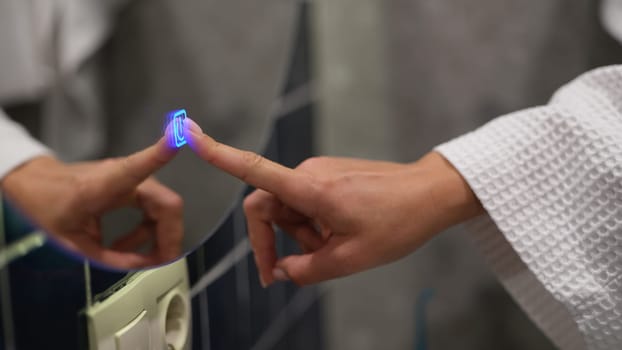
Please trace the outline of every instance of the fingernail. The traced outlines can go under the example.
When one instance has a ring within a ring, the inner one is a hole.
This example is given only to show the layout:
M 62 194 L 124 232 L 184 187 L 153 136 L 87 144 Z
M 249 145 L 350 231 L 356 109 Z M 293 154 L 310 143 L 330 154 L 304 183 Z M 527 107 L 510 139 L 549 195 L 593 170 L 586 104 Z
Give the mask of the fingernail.
M 290 279 L 286 272 L 283 269 L 279 268 L 274 268 L 272 272 L 273 272 L 273 276 L 275 280 L 280 281 L 289 281 Z

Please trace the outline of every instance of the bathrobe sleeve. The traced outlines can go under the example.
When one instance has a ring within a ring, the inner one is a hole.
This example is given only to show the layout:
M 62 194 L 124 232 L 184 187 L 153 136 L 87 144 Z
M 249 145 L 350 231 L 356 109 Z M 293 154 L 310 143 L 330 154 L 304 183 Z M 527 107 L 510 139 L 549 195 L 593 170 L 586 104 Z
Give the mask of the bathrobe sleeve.
M 450 161 L 466 180 L 487 211 L 487 215 L 473 221 L 469 225 L 479 244 L 504 285 L 530 316 L 559 347 L 565 349 L 622 349 L 622 66 L 609 66 L 586 73 L 560 89 L 547 105 L 502 116 L 474 131 L 437 147 L 437 151 Z
M 50 150 L 42 144 L 30 136 L 26 130 L 20 125 L 10 120 L 0 108 L 0 180 L 8 173 L 16 167 L 33 158 L 38 156 L 51 154 Z

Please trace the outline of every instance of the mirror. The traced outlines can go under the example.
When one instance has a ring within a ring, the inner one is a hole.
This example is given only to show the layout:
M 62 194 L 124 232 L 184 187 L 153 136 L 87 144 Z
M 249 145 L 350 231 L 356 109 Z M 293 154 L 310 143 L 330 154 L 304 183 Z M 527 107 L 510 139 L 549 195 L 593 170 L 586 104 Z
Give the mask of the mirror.
M 293 1 L 273 0 L 254 2 L 239 0 L 200 1 L 195 0 L 130 1 L 120 8 L 110 37 L 87 65 L 99 71 L 95 90 L 101 98 L 99 113 L 105 116 L 105 122 L 98 131 L 103 140 L 101 150 L 95 157 L 112 157 L 128 155 L 149 145 L 161 136 L 163 122 L 170 111 L 181 108 L 209 134 L 220 141 L 242 148 L 261 152 L 267 141 L 272 124 L 275 105 L 283 88 L 294 40 L 297 3 Z M 207 165 L 188 149 L 182 149 L 174 160 L 155 175 L 159 181 L 179 194 L 184 200 L 184 218 L 185 230 L 180 257 L 189 253 L 205 241 L 242 193 L 245 184 Z M 142 218 L 135 210 L 119 210 L 103 217 L 103 242 L 108 245 Z M 41 113 L 49 111 L 44 106 Z
M 196 232 L 198 240 L 187 247 L 186 258 L 177 262 L 187 265 L 192 301 L 192 349 L 214 348 L 275 349 L 273 342 L 278 342 L 281 348 L 319 349 L 322 344 L 320 294 L 313 286 L 299 290 L 292 284 L 282 284 L 265 289 L 260 286 L 252 258 L 245 247 L 246 233 L 241 205 L 242 185 L 232 180 L 232 189 L 220 192 L 219 197 L 207 196 L 187 185 L 186 209 L 197 208 L 198 218 L 186 213 L 187 232 Z M 0 252 L 14 251 L 12 246 L 24 246 L 29 253 L 0 270 L 0 349 L 39 349 L 43 348 L 90 349 L 103 338 L 89 332 L 88 310 L 109 298 L 129 302 L 130 298 L 119 291 L 138 275 L 155 273 L 168 268 L 134 272 L 121 271 L 86 263 L 82 258 L 60 250 L 48 240 L 43 247 L 30 251 L 40 244 L 37 240 L 20 241 L 35 229 L 8 205 L 0 209 Z M 229 134 L 223 132 L 218 138 L 230 138 L 239 145 L 246 142 L 282 164 L 292 166 L 311 155 L 312 146 L 313 106 L 306 91 L 310 77 L 309 21 L 309 3 L 297 3 L 286 48 L 284 65 L 278 73 L 283 82 L 274 82 L 275 93 L 283 89 L 285 97 L 273 115 L 279 117 L 273 120 L 264 114 L 265 130 L 256 130 L 257 141 L 239 138 L 235 141 L 236 128 Z M 121 79 L 122 84 L 108 84 L 114 91 L 108 95 L 120 94 L 133 110 L 110 120 L 110 134 L 124 132 L 122 121 L 139 132 L 121 134 L 109 148 L 107 155 L 125 155 L 153 142 L 148 133 L 155 138 L 160 135 L 160 125 L 166 114 L 156 116 L 140 110 L 142 104 L 130 98 L 144 92 L 146 102 L 151 93 L 149 83 L 139 84 L 138 92 L 124 90 L 131 80 Z M 186 179 L 217 192 L 219 184 L 213 178 L 209 168 L 186 149 L 177 160 L 157 175 L 162 182 L 179 192 Z M 108 218 L 108 229 L 115 233 L 112 226 L 131 224 L 133 213 L 118 212 Z M 298 251 L 296 243 L 278 234 L 277 241 L 280 251 L 287 253 Z M 205 209 L 211 201 L 223 206 L 211 211 Z M 194 105 L 184 105 L 190 115 L 194 116 Z M 169 285 L 164 282 L 158 287 L 168 291 Z M 127 115 L 137 115 L 139 120 L 128 120 Z M 198 226 L 187 226 L 194 220 L 198 221 Z M 32 329 L 37 329 L 37 337 L 32 336 Z M 133 124 L 144 123 L 143 129 Z M 162 92 L 161 98 L 171 98 Z M 159 0 L 148 2 L 159 5 Z M 218 221 L 212 227 L 210 220 Z M 294 326 L 282 328 L 285 323 Z M 237 257 L 231 261 L 232 252 Z M 121 315 L 116 321 L 123 322 Z

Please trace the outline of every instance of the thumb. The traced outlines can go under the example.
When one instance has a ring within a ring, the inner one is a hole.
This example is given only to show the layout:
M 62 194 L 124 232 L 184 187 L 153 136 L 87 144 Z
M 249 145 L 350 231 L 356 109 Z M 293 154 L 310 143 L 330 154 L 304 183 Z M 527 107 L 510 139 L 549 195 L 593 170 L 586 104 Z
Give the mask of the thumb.
M 300 286 L 309 285 L 344 276 L 354 272 L 348 267 L 353 265 L 348 262 L 347 255 L 343 253 L 347 251 L 346 245 L 340 245 L 336 240 L 331 240 L 327 245 L 312 253 L 300 255 L 291 255 L 283 258 L 278 261 L 273 272 L 274 279 L 282 281 L 286 280 L 290 280 Z

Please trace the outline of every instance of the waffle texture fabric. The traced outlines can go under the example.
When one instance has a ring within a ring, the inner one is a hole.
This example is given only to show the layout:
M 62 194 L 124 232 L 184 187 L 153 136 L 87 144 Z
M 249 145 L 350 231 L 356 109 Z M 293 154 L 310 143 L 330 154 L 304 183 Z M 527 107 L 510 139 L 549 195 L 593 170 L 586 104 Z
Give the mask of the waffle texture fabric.
M 563 349 L 622 349 L 622 66 L 611 66 L 597 69 L 584 74 L 557 91 L 548 105 L 513 113 L 496 119 L 480 128 L 436 148 L 464 177 L 487 211 L 487 215 L 474 220 L 469 225 L 483 251 L 505 286 L 518 302 L 557 346 Z

